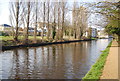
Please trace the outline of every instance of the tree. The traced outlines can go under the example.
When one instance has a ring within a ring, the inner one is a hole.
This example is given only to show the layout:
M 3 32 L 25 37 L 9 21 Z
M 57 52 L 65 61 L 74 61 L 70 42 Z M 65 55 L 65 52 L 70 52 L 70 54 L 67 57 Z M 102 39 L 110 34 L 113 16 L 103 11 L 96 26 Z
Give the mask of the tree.
M 16 0 L 16 2 L 10 2 L 10 17 L 11 23 L 14 27 L 15 25 L 15 32 L 13 27 L 14 36 L 14 40 L 17 41 L 18 41 L 18 32 L 19 26 L 18 28 L 19 22 L 19 16 L 20 4 L 19 0 Z M 14 24 L 14 22 L 15 22 L 15 23 Z
M 49 41 L 50 35 L 50 30 L 49 23 L 50 19 L 49 21 L 50 13 L 50 1 L 48 0 L 47 3 L 47 8 L 48 6 L 47 10 L 48 8 L 47 13 L 47 30 L 48 28 L 47 34 L 47 38 Z
M 38 13 L 38 1 L 36 1 L 36 2 L 35 15 L 36 15 L 35 18 L 35 22 L 34 35 L 34 41 L 36 44 L 36 40 L 37 30 L 37 25 Z
M 54 2 L 53 7 L 53 20 L 52 33 L 52 39 L 55 39 L 56 33 L 56 2 Z
M 42 40 L 43 42 L 44 32 L 45 25 L 46 17 L 46 2 L 44 0 L 43 5 L 43 21 L 42 34 Z
M 63 38 L 64 28 L 65 24 L 64 26 L 65 21 L 65 17 L 66 11 L 65 13 L 66 9 L 65 11 L 66 6 L 66 2 L 62 0 L 62 22 L 61 35 L 61 41 Z
M 79 8 L 75 7 L 74 6 L 73 13 L 73 19 L 74 33 L 74 38 L 77 39 L 75 38 L 80 39 L 81 39 L 83 35 L 83 34 L 85 31 L 87 27 L 87 23 L 88 25 L 87 21 L 88 17 L 87 8 L 86 8 L 82 6 L 78 7 Z
M 105 15 L 108 20 L 108 23 L 106 27 L 105 28 L 108 33 L 115 34 L 118 36 L 118 41 L 120 41 L 120 22 L 119 24 L 120 20 L 120 1 L 118 2 L 113 2 L 115 3 L 109 2 L 101 2 L 97 4 L 103 4 L 101 5 L 97 5 L 97 8 L 101 8 L 101 11 L 98 13 Z
M 76 9 L 75 11 L 77 4 L 74 0 L 73 7 L 72 15 L 73 19 L 72 17 L 73 20 L 72 21 L 74 29 L 74 37 L 76 40 L 76 33 L 77 35 L 76 29 L 77 31 L 76 24 Z
M 56 37 L 56 41 L 58 39 L 59 41 L 60 37 L 60 23 L 61 11 L 60 12 L 61 2 L 58 0 L 57 5 L 57 11 L 56 9 L 57 13 L 57 24 Z
M 88 22 L 87 24 L 87 21 L 88 17 L 87 8 L 86 8 L 82 6 L 80 6 L 78 16 L 78 20 L 77 24 L 79 29 L 78 31 L 77 38 L 80 39 L 81 39 L 83 35 L 86 30 Z
M 30 18 L 30 1 L 28 0 L 29 1 L 25 3 L 27 3 L 27 24 L 25 37 L 25 43 L 28 43 L 28 38 L 29 34 L 28 30 L 29 30 Z

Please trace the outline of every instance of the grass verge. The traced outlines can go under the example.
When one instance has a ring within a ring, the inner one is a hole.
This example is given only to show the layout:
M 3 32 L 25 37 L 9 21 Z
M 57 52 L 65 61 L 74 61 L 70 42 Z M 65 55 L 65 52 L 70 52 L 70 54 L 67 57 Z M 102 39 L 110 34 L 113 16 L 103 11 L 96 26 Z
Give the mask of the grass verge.
M 8 41 L 9 40 L 13 40 L 14 39 L 13 36 L 0 36 L 0 40 Z M 24 39 L 24 36 L 18 36 L 19 41 L 20 40 Z M 29 39 L 34 39 L 34 36 L 29 36 Z M 38 39 L 42 39 L 42 37 L 38 36 L 35 37 Z M 45 38 L 45 37 L 44 36 L 44 38 Z
M 85 76 L 85 77 L 82 78 L 82 81 L 98 81 L 102 73 L 104 65 L 105 65 L 106 59 L 109 53 L 110 47 L 112 43 L 112 40 L 107 47 L 102 53 L 96 63 L 92 66 L 90 70 Z

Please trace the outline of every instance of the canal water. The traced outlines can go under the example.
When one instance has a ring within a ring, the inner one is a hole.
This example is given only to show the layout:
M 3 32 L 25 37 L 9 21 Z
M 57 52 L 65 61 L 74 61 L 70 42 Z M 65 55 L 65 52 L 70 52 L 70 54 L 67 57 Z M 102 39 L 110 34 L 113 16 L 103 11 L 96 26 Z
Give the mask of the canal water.
M 96 61 L 99 57 L 102 52 L 107 46 L 111 40 L 112 39 L 97 39 L 99 40 L 85 41 L 73 43 L 61 44 L 42 46 L 38 47 L 22 48 L 0 52 L 0 74 L 0 78 L 3 79 L 80 79 L 85 76 L 85 75 L 90 69 L 90 68 Z

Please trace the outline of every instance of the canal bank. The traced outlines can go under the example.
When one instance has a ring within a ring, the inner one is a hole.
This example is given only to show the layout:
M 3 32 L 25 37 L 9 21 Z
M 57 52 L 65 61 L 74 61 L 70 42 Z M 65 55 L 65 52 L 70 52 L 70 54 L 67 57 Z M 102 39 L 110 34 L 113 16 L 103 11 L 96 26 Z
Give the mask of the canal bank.
M 92 66 L 90 70 L 83 79 L 83 81 L 85 80 L 86 81 L 86 79 L 94 79 L 94 81 L 99 81 L 97 80 L 102 81 L 118 81 L 119 77 L 118 77 L 120 74 L 119 75 L 120 72 L 118 70 L 118 50 L 119 46 L 118 48 L 118 42 L 117 41 L 113 41 L 113 42 L 109 44 L 107 48 L 105 49 L 96 63 Z
M 107 57 L 105 65 L 103 71 L 102 76 L 99 78 L 102 79 L 116 79 L 116 81 L 118 81 L 118 50 L 119 46 L 118 48 L 118 42 L 117 41 L 113 41 L 111 47 L 110 46 L 110 51 L 108 57 Z M 115 81 L 115 80 L 114 80 L 114 81 Z
M 91 68 L 85 76 L 86 77 L 81 78 L 84 80 L 82 81 L 86 81 L 86 79 L 96 81 L 98 81 L 100 77 L 102 74 L 103 69 L 106 61 L 106 59 L 109 53 L 111 44 L 112 44 L 112 40 L 104 51 L 102 51 L 102 53 L 94 65 L 91 66 Z
M 95 39 L 85 39 L 83 40 L 71 40 L 67 41 L 53 42 L 49 42 L 39 43 L 25 44 L 18 45 L 8 46 L 4 46 L 0 47 L 2 48 L 2 51 L 9 50 L 16 48 L 29 47 L 35 47 L 42 46 L 55 44 L 59 44 L 70 43 L 75 42 L 86 41 L 97 40 Z

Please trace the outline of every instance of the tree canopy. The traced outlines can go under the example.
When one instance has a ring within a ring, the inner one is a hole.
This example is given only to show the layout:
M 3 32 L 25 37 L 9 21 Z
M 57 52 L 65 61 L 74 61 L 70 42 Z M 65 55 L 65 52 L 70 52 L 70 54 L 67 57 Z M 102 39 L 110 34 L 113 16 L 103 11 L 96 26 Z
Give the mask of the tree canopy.
M 97 3 L 100 5 L 96 7 L 101 8 L 101 12 L 100 13 L 104 14 L 107 18 L 108 19 L 108 23 L 105 28 L 107 30 L 105 31 L 111 34 L 116 34 L 118 37 L 120 41 L 120 1 L 118 2 L 103 2 Z

